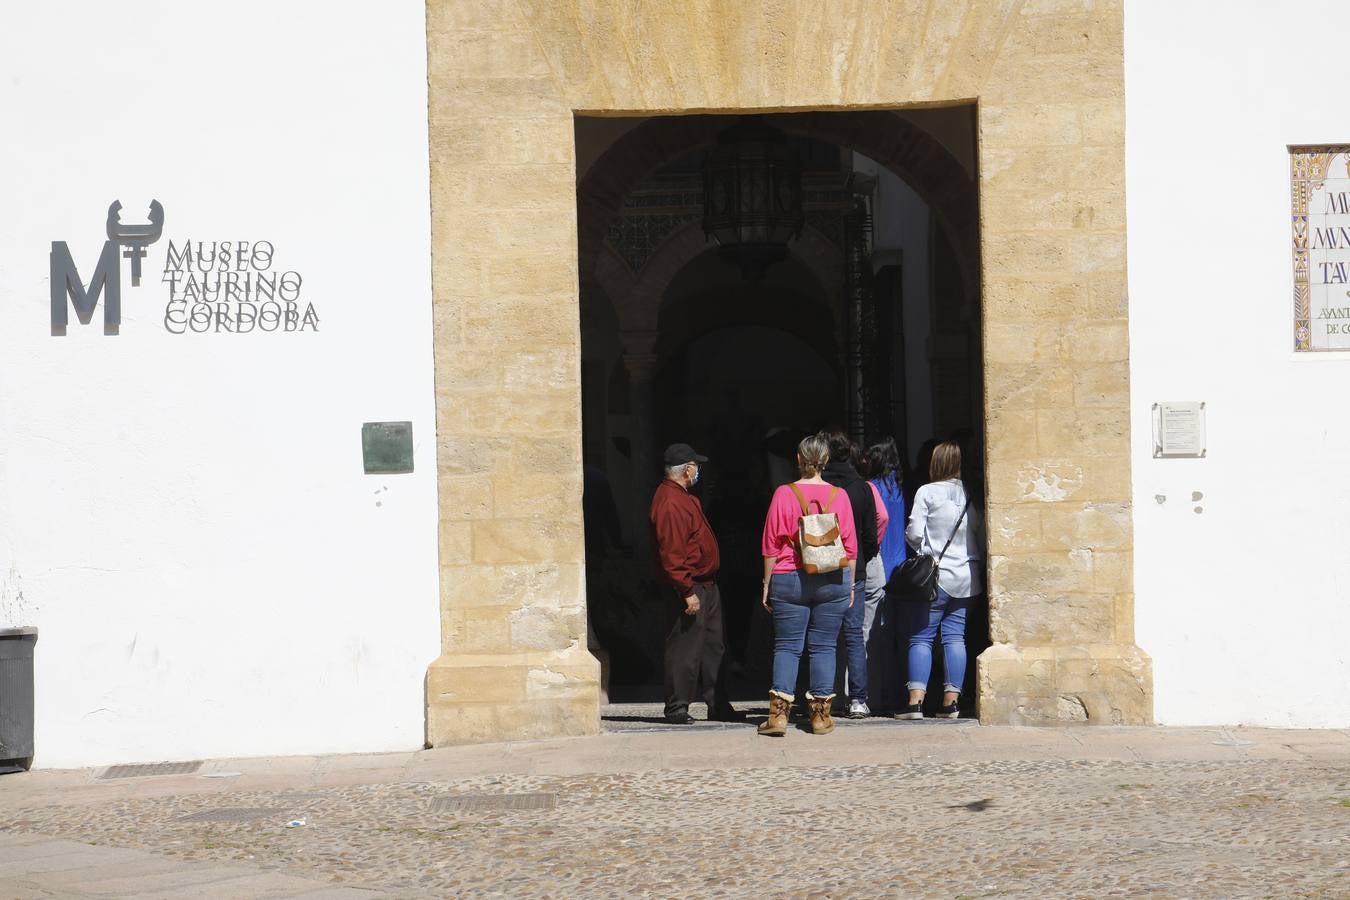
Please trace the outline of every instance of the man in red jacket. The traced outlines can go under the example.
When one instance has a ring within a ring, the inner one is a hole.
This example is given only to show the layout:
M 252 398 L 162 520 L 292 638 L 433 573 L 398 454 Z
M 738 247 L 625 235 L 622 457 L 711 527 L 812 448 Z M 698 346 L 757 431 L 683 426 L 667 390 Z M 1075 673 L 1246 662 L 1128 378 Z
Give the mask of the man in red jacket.
M 744 721 L 746 715 L 734 709 L 725 696 L 720 671 L 725 651 L 720 597 L 715 577 L 721 563 L 717 541 L 698 499 L 689 493 L 707 460 L 686 443 L 671 444 L 664 453 L 665 478 L 657 488 L 652 501 L 650 515 L 655 546 L 667 588 L 668 602 L 675 607 L 675 623 L 666 637 L 664 665 L 665 719 L 672 724 L 689 724 L 695 721 L 688 713 L 689 703 L 695 699 L 701 684 L 710 719 L 720 721 Z

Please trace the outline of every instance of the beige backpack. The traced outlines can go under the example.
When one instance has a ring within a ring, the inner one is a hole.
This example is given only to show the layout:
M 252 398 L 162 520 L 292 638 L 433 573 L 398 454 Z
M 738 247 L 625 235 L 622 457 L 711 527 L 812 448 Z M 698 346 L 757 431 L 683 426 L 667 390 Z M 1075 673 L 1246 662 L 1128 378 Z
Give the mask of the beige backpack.
M 816 504 L 817 513 L 811 514 L 809 504 L 794 482 L 789 485 L 802 510 L 802 515 L 799 520 L 799 546 L 803 570 L 808 574 L 817 574 L 837 571 L 845 567 L 847 563 L 837 513 L 828 511 L 838 491 L 837 487 L 832 488 L 823 509 L 818 501 L 810 501 Z

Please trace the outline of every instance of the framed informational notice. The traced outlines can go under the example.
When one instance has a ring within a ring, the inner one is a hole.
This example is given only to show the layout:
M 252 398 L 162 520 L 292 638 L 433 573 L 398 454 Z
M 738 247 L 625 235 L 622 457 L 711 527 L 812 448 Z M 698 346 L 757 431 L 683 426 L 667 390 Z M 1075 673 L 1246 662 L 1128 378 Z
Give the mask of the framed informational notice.
M 1291 161 L 1292 249 L 1294 276 L 1294 349 L 1298 352 L 1350 350 L 1350 169 L 1350 145 L 1289 146 Z
M 1197 401 L 1173 401 L 1154 403 L 1153 410 L 1154 458 L 1203 458 L 1207 456 L 1206 435 L 1206 403 Z

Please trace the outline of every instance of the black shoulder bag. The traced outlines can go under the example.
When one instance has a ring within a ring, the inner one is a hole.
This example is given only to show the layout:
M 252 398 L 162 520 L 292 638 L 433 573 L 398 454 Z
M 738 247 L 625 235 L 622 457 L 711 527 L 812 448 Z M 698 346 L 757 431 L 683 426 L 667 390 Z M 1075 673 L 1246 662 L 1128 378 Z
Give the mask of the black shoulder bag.
M 952 533 L 936 558 L 929 554 L 924 554 L 908 557 L 894 572 L 885 587 L 887 594 L 904 602 L 921 603 L 930 603 L 936 598 L 939 564 L 957 533 L 971 503 L 968 496 L 965 505 L 957 520 Z

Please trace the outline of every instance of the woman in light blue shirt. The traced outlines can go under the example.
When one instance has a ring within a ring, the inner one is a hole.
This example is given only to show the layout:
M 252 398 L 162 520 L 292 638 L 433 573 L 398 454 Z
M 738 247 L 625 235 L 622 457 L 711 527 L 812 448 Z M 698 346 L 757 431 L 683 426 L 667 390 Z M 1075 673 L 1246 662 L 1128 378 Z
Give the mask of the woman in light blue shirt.
M 939 563 L 938 587 L 935 599 L 927 606 L 912 604 L 911 636 L 908 643 L 908 703 L 898 718 L 921 720 L 923 703 L 932 666 L 932 644 L 940 633 L 943 649 L 944 673 L 944 695 L 938 718 L 956 718 L 959 713 L 958 702 L 966 671 L 965 622 L 972 598 L 983 592 L 984 539 L 981 513 L 970 503 L 961 479 L 961 452 L 958 444 L 948 440 L 934 449 L 929 469 L 930 482 L 917 491 L 905 533 L 908 544 L 918 553 L 936 556 L 948 545 Z

